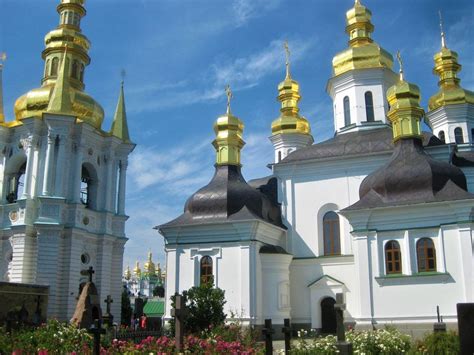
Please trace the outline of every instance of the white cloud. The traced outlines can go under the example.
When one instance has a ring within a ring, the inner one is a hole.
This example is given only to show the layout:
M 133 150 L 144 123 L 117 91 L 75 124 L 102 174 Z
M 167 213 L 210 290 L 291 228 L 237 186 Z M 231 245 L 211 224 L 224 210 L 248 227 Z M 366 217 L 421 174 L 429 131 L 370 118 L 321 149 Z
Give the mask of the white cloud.
M 235 21 L 235 25 L 239 27 L 246 24 L 250 20 L 259 17 L 263 16 L 263 14 L 274 9 L 278 8 L 281 3 L 281 0 L 273 0 L 269 1 L 267 0 L 234 0 L 233 5 L 233 9 Z

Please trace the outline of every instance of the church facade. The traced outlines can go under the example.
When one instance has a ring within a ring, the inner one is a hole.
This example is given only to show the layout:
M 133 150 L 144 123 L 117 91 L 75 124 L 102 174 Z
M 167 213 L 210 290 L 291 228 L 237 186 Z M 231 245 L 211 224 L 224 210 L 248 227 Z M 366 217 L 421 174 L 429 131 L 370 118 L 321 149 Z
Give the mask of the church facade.
M 346 16 L 346 32 L 349 36 L 349 47 L 333 58 L 333 76 L 328 80 L 327 91 L 333 100 L 335 133 L 332 139 L 314 144 L 309 123 L 299 112 L 298 103 L 301 97 L 298 82 L 291 77 L 288 58 L 286 77 L 278 86 L 281 114 L 271 125 L 271 139 L 275 154 L 271 176 L 247 182 L 240 173 L 240 152 L 243 146 L 243 123 L 228 110 L 215 123 L 216 172 L 210 183 L 187 199 L 183 214 L 176 219 L 158 227 L 165 240 L 166 259 L 166 319 L 170 318 L 169 296 L 209 280 L 226 292 L 227 312 L 233 311 L 249 325 L 261 326 L 267 317 L 280 326 L 288 317 L 296 327 L 314 328 L 324 333 L 334 332 L 333 310 L 337 293 L 344 293 L 346 305 L 345 320 L 360 329 L 389 324 L 414 332 L 431 329 L 439 306 L 445 323 L 456 323 L 456 303 L 474 301 L 473 271 L 474 145 L 474 93 L 461 87 L 458 73 L 461 67 L 457 53 L 447 47 L 443 32 L 441 49 L 434 57 L 434 72 L 439 78 L 439 92 L 432 94 L 426 114 L 420 106 L 420 89 L 404 79 L 400 58 L 400 73 L 393 72 L 393 56 L 370 38 L 373 29 L 370 10 L 357 0 Z M 422 132 L 420 126 L 424 119 L 433 132 Z
M 57 7 L 59 25 L 45 36 L 45 48 L 42 54 L 44 65 L 41 87 L 32 90 L 17 99 L 14 110 L 16 116 L 7 122 L 1 114 L 0 129 L 0 198 L 1 202 L 0 277 L 6 282 L 49 285 L 48 317 L 69 321 L 73 313 L 81 287 L 87 282 L 88 275 L 80 272 L 92 266 L 95 271 L 93 278 L 101 301 L 109 295 L 113 298 L 112 311 L 116 318 L 120 316 L 122 284 L 121 280 L 124 246 L 127 240 L 124 229 L 127 218 L 125 214 L 125 193 L 128 156 L 135 146 L 129 138 L 122 85 L 111 130 L 103 130 L 104 111 L 98 102 L 85 92 L 84 74 L 90 59 L 88 52 L 91 43 L 81 31 L 80 24 L 86 13 L 83 0 L 62 0 Z

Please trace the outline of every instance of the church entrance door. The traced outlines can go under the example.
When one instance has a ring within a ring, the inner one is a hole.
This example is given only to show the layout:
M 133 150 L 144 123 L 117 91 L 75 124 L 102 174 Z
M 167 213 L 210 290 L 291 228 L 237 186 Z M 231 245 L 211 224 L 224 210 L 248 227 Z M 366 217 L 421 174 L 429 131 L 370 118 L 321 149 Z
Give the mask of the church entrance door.
M 334 298 L 330 297 L 325 297 L 321 302 L 321 315 L 322 327 L 321 332 L 324 334 L 336 334 L 336 313 L 334 307 L 336 302 Z

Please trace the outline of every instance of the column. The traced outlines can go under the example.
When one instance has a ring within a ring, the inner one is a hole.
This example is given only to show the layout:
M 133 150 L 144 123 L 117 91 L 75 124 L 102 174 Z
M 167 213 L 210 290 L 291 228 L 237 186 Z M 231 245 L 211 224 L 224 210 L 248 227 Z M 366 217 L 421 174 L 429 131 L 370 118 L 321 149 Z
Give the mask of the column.
M 54 150 L 54 139 L 51 132 L 49 132 L 47 139 L 47 145 L 45 162 L 44 175 L 42 195 L 46 196 L 50 196 L 51 194 L 50 186 L 51 184 L 50 179 L 51 181 L 52 169 L 51 165 L 52 161 L 52 157 Z
M 26 198 L 30 197 L 31 182 L 32 178 L 33 158 L 33 140 L 31 136 L 29 139 L 23 142 L 27 144 L 26 150 L 27 154 L 27 159 L 25 175 L 25 183 L 22 196 L 19 198 Z
M 125 199 L 126 179 L 126 175 L 127 167 L 128 163 L 125 161 L 121 161 L 120 168 L 119 192 L 118 197 L 119 198 L 118 203 L 118 214 L 121 215 L 125 215 Z
M 1 164 L 3 167 L 0 171 L 0 199 L 1 201 L 5 200 L 5 199 L 8 192 L 7 190 L 8 186 L 7 180 L 8 182 L 8 176 L 5 172 L 6 162 L 6 152 L 1 152 L 0 154 L 0 158 Z
M 75 172 L 74 176 L 74 180 L 72 184 L 69 185 L 73 187 L 73 191 L 71 191 L 71 195 L 73 203 L 80 203 L 80 190 L 81 186 L 82 166 L 82 160 L 83 156 L 82 147 L 79 145 L 77 145 L 76 150 Z
M 11 277 L 10 281 L 20 283 L 34 283 L 35 274 L 34 273 L 36 269 L 36 242 L 35 238 L 24 234 L 18 234 L 11 237 L 10 239 L 13 251 Z
M 66 144 L 66 136 L 62 134 L 59 138 L 58 155 L 56 158 L 55 185 L 51 190 L 54 195 L 63 197 L 67 195 L 64 191 L 64 180 L 67 178 L 63 175 L 66 170 L 65 162 Z M 81 159 L 82 161 L 82 154 Z
M 113 169 L 114 162 L 112 156 L 107 156 L 105 157 L 107 166 L 106 171 L 106 183 L 103 185 L 107 188 L 105 188 L 105 209 L 108 211 L 115 212 L 115 209 L 112 203 L 116 188 L 116 184 L 114 184 L 114 180 Z

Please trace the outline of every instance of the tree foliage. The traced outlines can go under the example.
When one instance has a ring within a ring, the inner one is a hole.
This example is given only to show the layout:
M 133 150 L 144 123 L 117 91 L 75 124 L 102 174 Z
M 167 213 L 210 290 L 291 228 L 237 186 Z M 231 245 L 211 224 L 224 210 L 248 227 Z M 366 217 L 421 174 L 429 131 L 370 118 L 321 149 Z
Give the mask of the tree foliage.
M 133 311 L 131 306 L 130 297 L 127 289 L 125 287 L 124 289 L 121 298 L 122 299 L 121 308 L 121 324 L 129 326 L 130 324 L 131 319 Z
M 207 283 L 203 283 L 199 286 L 190 288 L 188 291 L 184 291 L 182 295 L 186 297 L 186 303 L 187 315 L 185 319 L 184 325 L 186 333 L 197 334 L 204 330 L 224 324 L 227 315 L 224 312 L 224 306 L 226 302 L 225 297 L 225 291 L 213 286 L 212 282 Z M 171 297 L 171 304 L 174 309 L 175 306 L 175 295 Z M 173 333 L 174 331 L 174 318 L 170 323 Z

